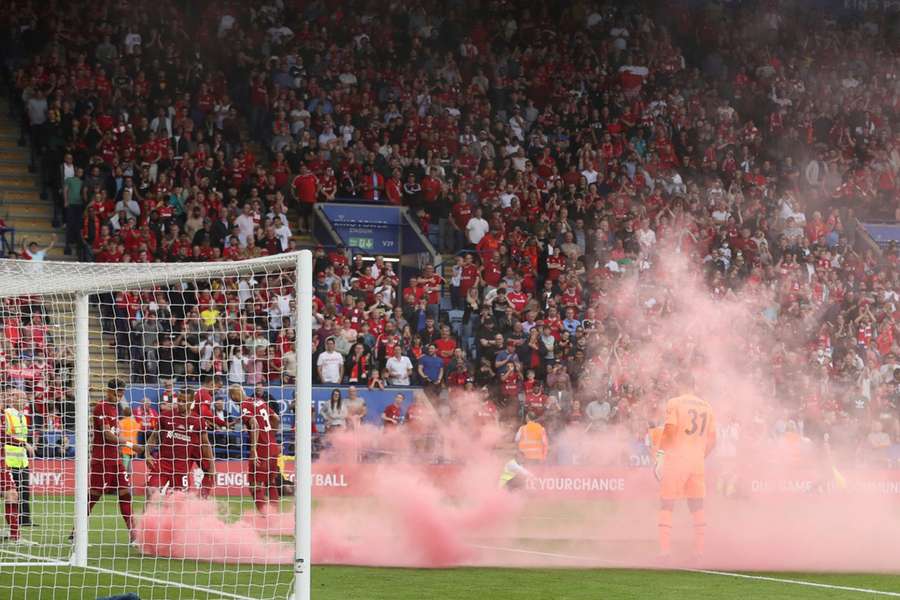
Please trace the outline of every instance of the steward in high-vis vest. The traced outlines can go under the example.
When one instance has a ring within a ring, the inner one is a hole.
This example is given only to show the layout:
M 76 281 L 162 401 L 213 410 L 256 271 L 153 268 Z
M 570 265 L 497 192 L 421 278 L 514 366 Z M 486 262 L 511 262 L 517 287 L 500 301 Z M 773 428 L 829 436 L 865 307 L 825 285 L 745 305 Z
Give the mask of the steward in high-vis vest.
M 527 463 L 535 463 L 542 462 L 546 460 L 549 448 L 548 438 L 544 427 L 537 421 L 536 416 L 532 413 L 528 413 L 526 417 L 526 423 L 520 427 L 516 434 L 515 439 L 519 451 Z
M 8 437 L 18 441 L 23 445 L 5 444 L 4 449 L 4 462 L 16 485 L 19 501 L 19 517 L 21 526 L 32 526 L 30 507 L 31 494 L 29 461 L 28 454 L 29 425 L 27 416 L 23 411 L 25 407 L 25 399 L 23 394 L 10 393 L 7 406 L 3 413 L 3 426 Z
M 529 479 L 535 476 L 520 464 L 524 459 L 521 452 L 517 451 L 516 456 L 505 464 L 499 480 L 499 487 L 509 490 L 515 490 L 523 488 Z
M 27 416 L 21 413 L 14 408 L 8 408 L 4 411 L 6 431 L 8 436 L 22 441 L 26 441 L 28 436 L 28 423 Z M 24 446 L 18 446 L 7 444 L 5 447 L 5 463 L 8 468 L 13 469 L 23 469 L 28 468 L 29 464 L 27 451 Z

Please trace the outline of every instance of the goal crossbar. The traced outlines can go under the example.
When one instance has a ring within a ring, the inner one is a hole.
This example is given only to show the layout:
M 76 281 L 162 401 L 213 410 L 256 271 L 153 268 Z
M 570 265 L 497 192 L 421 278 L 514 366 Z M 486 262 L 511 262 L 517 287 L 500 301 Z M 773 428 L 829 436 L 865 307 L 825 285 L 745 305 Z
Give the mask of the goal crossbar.
M 77 263 L 54 261 L 0 260 L 0 298 L 34 295 L 74 295 L 118 291 L 141 286 L 170 283 L 183 277 L 192 279 L 237 276 L 251 274 L 273 267 L 299 266 L 299 261 L 305 250 L 273 256 L 230 262 L 183 263 Z

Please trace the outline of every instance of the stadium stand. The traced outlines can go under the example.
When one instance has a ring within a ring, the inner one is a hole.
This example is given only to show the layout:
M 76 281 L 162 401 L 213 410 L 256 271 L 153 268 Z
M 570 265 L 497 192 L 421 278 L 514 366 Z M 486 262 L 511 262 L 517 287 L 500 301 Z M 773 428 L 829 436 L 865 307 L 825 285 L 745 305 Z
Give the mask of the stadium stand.
M 636 268 L 652 280 L 659 247 L 672 244 L 705 269 L 714 296 L 758 286 L 776 291 L 769 342 L 753 358 L 784 403 L 806 402 L 788 417 L 771 417 L 773 433 L 830 414 L 849 421 L 859 408 L 883 425 L 892 445 L 900 442 L 897 307 L 897 249 L 864 246 L 858 219 L 897 219 L 900 159 L 898 49 L 892 30 L 867 18 L 840 20 L 792 3 L 723 3 L 692 9 L 677 3 L 531 3 L 522 1 L 383 4 L 305 2 L 290 10 L 279 3 L 158 1 L 149 7 L 102 1 L 59 18 L 44 7 L 18 1 L 4 16 L 7 80 L 57 225 L 65 224 L 65 249 L 83 259 L 108 262 L 230 260 L 288 251 L 308 242 L 312 205 L 343 199 L 407 206 L 443 258 L 402 280 L 390 261 L 340 246 L 316 246 L 316 357 L 331 338 L 345 365 L 339 383 L 371 388 L 411 383 L 394 367 L 406 356 L 414 367 L 411 380 L 452 411 L 454 394 L 464 389 L 488 394 L 508 423 L 521 422 L 525 408 L 540 415 L 551 432 L 566 423 L 645 421 L 666 387 L 627 369 L 629 348 L 619 343 L 630 311 L 657 312 L 662 305 L 614 307 L 603 301 Z M 153 300 L 121 295 L 105 329 L 120 337 L 134 382 L 157 381 L 160 337 L 132 318 Z M 207 357 L 185 363 L 226 377 L 228 343 L 212 334 Z M 173 316 L 161 330 L 182 353 L 190 352 L 188 317 Z M 197 310 L 213 306 L 224 314 L 240 283 L 230 290 L 197 290 Z M 584 373 L 599 367 L 608 386 L 584 386 Z M 821 366 L 819 382 L 793 377 L 814 363 Z M 265 305 L 272 290 L 264 285 L 249 293 Z M 267 364 L 282 363 L 280 333 Z

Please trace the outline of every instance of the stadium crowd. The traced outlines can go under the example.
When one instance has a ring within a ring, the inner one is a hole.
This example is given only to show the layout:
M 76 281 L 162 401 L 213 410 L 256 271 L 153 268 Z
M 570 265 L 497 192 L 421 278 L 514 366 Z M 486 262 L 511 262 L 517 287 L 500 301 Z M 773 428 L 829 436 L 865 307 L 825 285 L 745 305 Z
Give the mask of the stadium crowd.
M 665 392 L 663 382 L 641 380 L 628 366 L 635 311 L 665 319 L 665 304 L 631 305 L 613 301 L 620 283 L 635 274 L 653 284 L 660 247 L 676 248 L 705 272 L 711 294 L 723 297 L 763 288 L 771 292 L 769 343 L 749 361 L 790 411 L 771 420 L 771 434 L 826 432 L 858 439 L 867 457 L 891 461 L 900 438 L 900 336 L 894 317 L 900 297 L 897 249 L 866 248 L 857 237 L 857 217 L 896 218 L 898 208 L 900 55 L 888 29 L 873 16 L 838 21 L 802 2 L 689 3 L 561 3 L 493 2 L 337 3 L 207 3 L 205 11 L 163 0 L 149 7 L 104 1 L 62 15 L 28 1 L 7 12 L 7 59 L 45 185 L 66 228 L 66 249 L 103 262 L 232 260 L 293 250 L 293 231 L 308 233 L 313 204 L 347 198 L 408 206 L 445 261 L 401 281 L 391 262 L 340 247 L 316 247 L 316 354 L 318 383 L 376 388 L 421 384 L 434 401 L 452 411 L 454 394 L 464 389 L 485 392 L 483 410 L 511 423 L 532 412 L 552 432 L 575 422 L 603 432 L 608 424 L 652 420 L 653 407 Z M 224 289 L 198 290 L 164 335 L 150 326 L 162 306 L 159 298 L 116 298 L 112 327 L 136 377 L 163 377 L 175 363 L 230 377 L 226 364 L 236 350 L 272 364 L 287 363 L 280 350 L 293 336 L 286 327 L 255 337 L 253 318 L 238 317 L 245 329 L 213 334 L 205 362 L 197 353 L 207 310 L 227 315 L 242 282 L 232 281 Z M 265 283 L 249 294 L 265 306 L 278 301 Z M 268 367 L 252 383 L 280 379 L 282 371 Z

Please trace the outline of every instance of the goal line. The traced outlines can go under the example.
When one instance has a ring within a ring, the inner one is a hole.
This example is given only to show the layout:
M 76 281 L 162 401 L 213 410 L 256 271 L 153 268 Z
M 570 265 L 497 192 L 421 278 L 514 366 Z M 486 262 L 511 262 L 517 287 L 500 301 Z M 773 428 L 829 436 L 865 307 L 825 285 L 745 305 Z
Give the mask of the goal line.
M 93 565 L 75 566 L 68 561 L 58 560 L 47 560 L 41 557 L 0 547 L 0 556 L 5 555 L 32 561 L 27 563 L 19 562 L 10 562 L 4 561 L 0 557 L 0 568 L 33 569 L 31 568 L 59 567 L 71 569 L 82 569 L 119 577 L 143 581 L 162 585 L 164 587 L 171 587 L 201 592 L 220 598 L 227 598 L 231 600 L 257 600 L 255 598 L 190 584 L 107 568 Z

